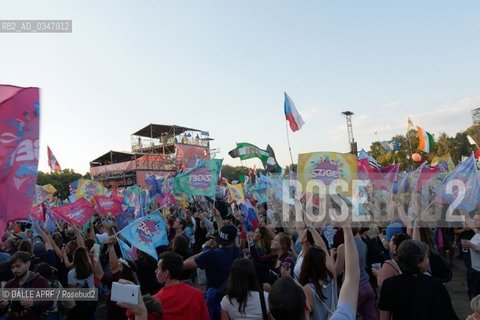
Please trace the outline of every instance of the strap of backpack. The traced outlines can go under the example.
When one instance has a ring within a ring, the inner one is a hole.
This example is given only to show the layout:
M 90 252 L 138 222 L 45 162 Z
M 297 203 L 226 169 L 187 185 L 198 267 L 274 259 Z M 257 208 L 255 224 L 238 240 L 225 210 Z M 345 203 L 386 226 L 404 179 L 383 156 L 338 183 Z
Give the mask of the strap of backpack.
M 267 315 L 266 304 L 265 300 L 264 291 L 262 290 L 260 290 L 259 293 L 261 305 L 262 312 L 263 318 L 263 320 L 267 320 Z
M 394 265 L 394 264 L 387 260 L 388 261 L 383 262 L 385 263 L 392 267 L 397 273 L 397 274 L 401 274 L 401 272 L 398 268 L 398 267 Z

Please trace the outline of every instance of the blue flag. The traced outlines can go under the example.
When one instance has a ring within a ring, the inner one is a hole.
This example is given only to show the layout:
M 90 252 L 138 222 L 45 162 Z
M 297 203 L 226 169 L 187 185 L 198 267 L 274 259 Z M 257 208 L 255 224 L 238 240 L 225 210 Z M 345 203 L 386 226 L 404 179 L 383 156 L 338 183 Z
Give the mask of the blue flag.
M 133 219 L 134 211 L 135 208 L 133 207 L 128 207 L 127 210 L 115 216 L 115 222 L 118 227 L 118 228 L 122 229 L 128 225 Z
M 391 152 L 396 150 L 399 149 L 400 145 L 400 143 L 399 142 L 395 140 L 390 140 L 392 141 L 381 141 L 380 143 L 384 149 L 388 152 Z
M 239 207 L 241 210 L 243 214 L 243 220 L 247 231 L 253 231 L 257 228 L 258 224 L 258 220 L 256 214 L 255 215 L 255 210 L 251 204 L 249 200 L 247 200 L 245 204 L 240 204 Z
M 119 245 L 122 255 L 125 260 L 135 261 L 136 259 L 135 253 L 133 252 L 132 248 L 125 243 L 125 242 L 120 239 L 117 238 L 117 241 Z
M 51 235 L 52 234 L 55 232 L 57 225 L 57 221 L 52 211 L 49 207 L 46 207 L 45 214 L 44 230 L 48 231 Z
M 158 260 L 158 256 L 154 244 L 153 245 L 152 233 L 148 224 L 143 221 L 143 218 L 139 218 L 131 223 L 118 233 L 135 247 L 149 255 Z
M 159 246 L 168 245 L 169 243 L 165 223 L 163 217 L 158 210 L 157 210 L 142 218 L 145 223 L 150 228 L 152 236 L 152 240 L 155 247 Z
M 457 166 L 454 171 L 453 171 L 445 177 L 442 183 L 436 190 L 436 194 L 445 203 L 450 204 L 458 198 L 463 198 L 459 204 L 456 207 L 468 212 L 474 210 L 480 201 L 480 185 L 477 171 L 475 155 L 472 155 Z M 450 182 L 451 186 L 455 182 L 460 182 L 461 188 L 454 186 L 452 192 L 448 193 L 447 186 Z

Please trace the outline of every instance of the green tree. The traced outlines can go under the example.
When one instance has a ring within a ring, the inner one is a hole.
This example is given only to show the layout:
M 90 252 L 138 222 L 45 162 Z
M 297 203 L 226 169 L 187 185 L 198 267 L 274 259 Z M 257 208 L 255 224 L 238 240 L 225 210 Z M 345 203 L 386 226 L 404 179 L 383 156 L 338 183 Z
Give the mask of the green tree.
M 477 148 L 468 142 L 467 135 L 469 135 L 476 141 L 480 142 L 480 126 L 475 125 L 470 127 L 465 131 L 459 132 L 453 137 L 449 137 L 445 132 L 439 134 L 438 138 L 434 137 L 434 145 L 430 153 L 425 153 L 418 150 L 418 135 L 415 130 L 411 130 L 405 135 L 397 135 L 391 138 L 400 143 L 400 148 L 393 152 L 386 151 L 381 145 L 379 141 L 376 141 L 371 144 L 369 154 L 377 160 L 382 165 L 389 165 L 395 163 L 399 164 L 402 170 L 417 165 L 411 159 L 412 153 L 419 153 L 426 161 L 431 162 L 435 156 L 443 156 L 449 153 L 455 164 L 461 161 L 462 156 L 468 156 Z
M 76 180 L 82 178 L 81 174 L 77 173 L 71 169 L 65 169 L 60 172 L 45 173 L 41 171 L 38 172 L 37 179 L 37 185 L 43 185 L 50 184 L 54 186 L 57 190 L 56 194 L 61 200 L 66 199 L 69 195 L 69 184 Z
M 231 181 L 234 180 L 239 180 L 240 176 L 243 175 L 248 175 L 248 173 L 250 169 L 246 167 L 238 166 L 223 165 L 222 168 L 222 177 L 223 177 Z

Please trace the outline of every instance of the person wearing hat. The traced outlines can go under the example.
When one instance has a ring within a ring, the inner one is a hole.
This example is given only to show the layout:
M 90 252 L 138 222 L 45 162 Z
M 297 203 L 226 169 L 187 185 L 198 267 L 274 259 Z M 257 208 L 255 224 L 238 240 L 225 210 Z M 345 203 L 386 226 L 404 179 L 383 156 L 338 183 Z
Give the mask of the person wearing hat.
M 219 248 L 212 249 L 198 254 L 187 259 L 184 263 L 183 267 L 188 270 L 198 268 L 205 270 L 207 277 L 207 289 L 206 298 L 209 309 L 210 317 L 213 319 L 220 316 L 220 302 L 225 294 L 226 285 L 230 272 L 233 261 L 238 258 L 243 258 L 243 251 L 235 245 L 238 231 L 236 227 L 232 225 L 224 225 L 219 231 L 216 240 L 219 244 Z

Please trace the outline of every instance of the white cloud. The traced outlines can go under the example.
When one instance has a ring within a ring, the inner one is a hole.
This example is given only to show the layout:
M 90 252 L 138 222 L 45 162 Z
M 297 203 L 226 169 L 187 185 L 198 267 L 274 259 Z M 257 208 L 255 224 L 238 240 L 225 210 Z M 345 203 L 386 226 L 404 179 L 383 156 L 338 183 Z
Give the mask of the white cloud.
M 311 108 L 309 109 L 303 110 L 300 112 L 303 120 L 306 121 L 311 119 L 316 114 L 320 111 L 319 110 L 318 108 Z

